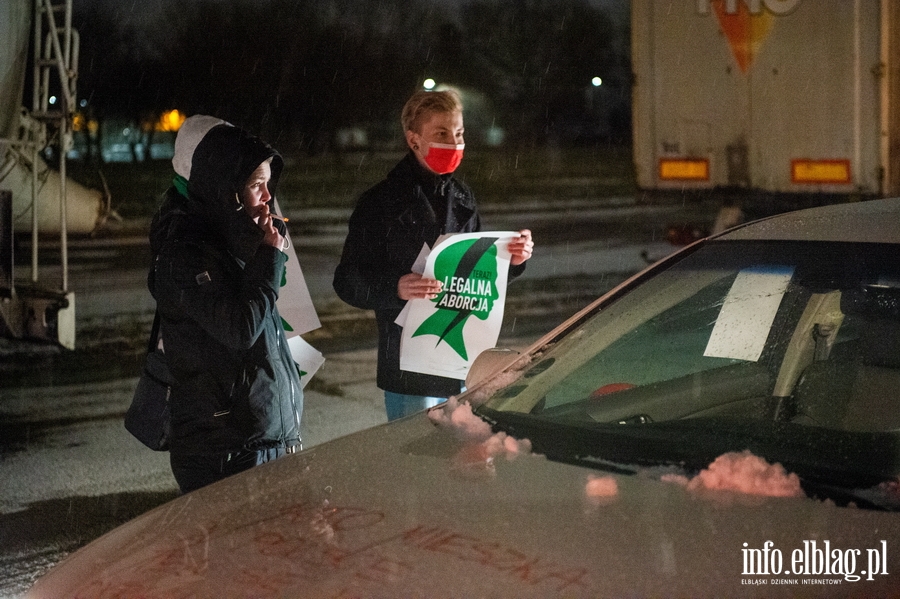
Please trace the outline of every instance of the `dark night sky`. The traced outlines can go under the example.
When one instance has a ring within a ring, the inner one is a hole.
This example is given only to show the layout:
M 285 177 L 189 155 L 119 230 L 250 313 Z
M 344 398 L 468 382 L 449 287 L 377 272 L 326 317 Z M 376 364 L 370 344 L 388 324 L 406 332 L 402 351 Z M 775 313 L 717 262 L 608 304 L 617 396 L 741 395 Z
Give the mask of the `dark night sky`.
M 166 24 L 165 20 L 172 6 L 176 6 L 181 2 L 188 2 L 192 0 L 73 0 L 73 7 L 76 12 L 81 8 L 97 5 L 102 6 L 104 10 L 112 14 L 124 25 L 134 24 L 138 30 L 146 31 L 147 35 L 146 41 L 151 42 L 154 35 L 164 35 Z M 630 4 L 629 0 L 588 0 L 589 4 L 602 8 L 611 16 L 618 26 L 627 25 L 629 18 Z M 457 7 L 465 2 L 465 0 L 430 0 L 435 3 L 445 7 Z M 217 0 L 221 2 L 247 2 L 251 3 L 255 0 Z

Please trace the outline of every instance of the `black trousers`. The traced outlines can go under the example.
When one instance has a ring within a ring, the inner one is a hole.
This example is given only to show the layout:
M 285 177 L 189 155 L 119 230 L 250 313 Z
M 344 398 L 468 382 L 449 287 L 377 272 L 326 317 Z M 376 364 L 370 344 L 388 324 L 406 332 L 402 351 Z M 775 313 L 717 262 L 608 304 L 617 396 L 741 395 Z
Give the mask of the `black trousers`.
M 223 455 L 202 455 L 170 453 L 170 463 L 172 471 L 182 493 L 187 493 L 264 463 L 281 457 L 288 452 L 284 447 L 256 450 L 244 450 Z

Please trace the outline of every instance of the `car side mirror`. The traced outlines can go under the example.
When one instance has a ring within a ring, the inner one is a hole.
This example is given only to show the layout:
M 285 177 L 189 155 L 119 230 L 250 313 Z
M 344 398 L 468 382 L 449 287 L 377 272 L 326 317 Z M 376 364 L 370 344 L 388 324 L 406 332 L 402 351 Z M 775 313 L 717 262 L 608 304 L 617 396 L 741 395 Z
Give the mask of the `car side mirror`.
M 521 354 L 519 351 L 508 348 L 493 348 L 484 351 L 479 354 L 473 362 L 465 379 L 465 384 L 467 389 L 471 389 L 494 374 L 500 371 L 513 363 Z

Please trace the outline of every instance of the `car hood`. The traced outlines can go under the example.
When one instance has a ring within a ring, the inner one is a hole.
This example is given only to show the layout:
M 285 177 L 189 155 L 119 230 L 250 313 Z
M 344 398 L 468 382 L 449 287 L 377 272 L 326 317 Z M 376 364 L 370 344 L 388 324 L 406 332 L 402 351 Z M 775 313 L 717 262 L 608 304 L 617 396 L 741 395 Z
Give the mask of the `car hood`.
M 336 440 L 259 467 L 171 501 L 114 530 L 68 557 L 37 583 L 26 597 L 412 597 L 444 597 L 759 596 L 833 595 L 888 596 L 898 589 L 900 514 L 845 508 L 807 498 L 763 498 L 718 492 L 698 495 L 649 471 L 626 477 L 559 463 L 529 453 L 489 455 L 484 444 L 471 441 L 450 426 L 436 426 L 424 413 Z M 614 494 L 590 490 L 597 481 Z M 830 555 L 829 571 L 823 570 L 823 555 Z

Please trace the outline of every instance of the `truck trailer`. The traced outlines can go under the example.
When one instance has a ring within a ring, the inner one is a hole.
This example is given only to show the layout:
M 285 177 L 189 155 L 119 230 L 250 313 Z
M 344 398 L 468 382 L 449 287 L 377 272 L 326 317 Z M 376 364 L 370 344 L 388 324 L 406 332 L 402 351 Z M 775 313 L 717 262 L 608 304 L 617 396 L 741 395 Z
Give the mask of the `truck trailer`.
M 900 0 L 632 0 L 633 146 L 638 187 L 645 190 L 726 190 L 786 194 L 834 194 L 858 197 L 900 196 Z

